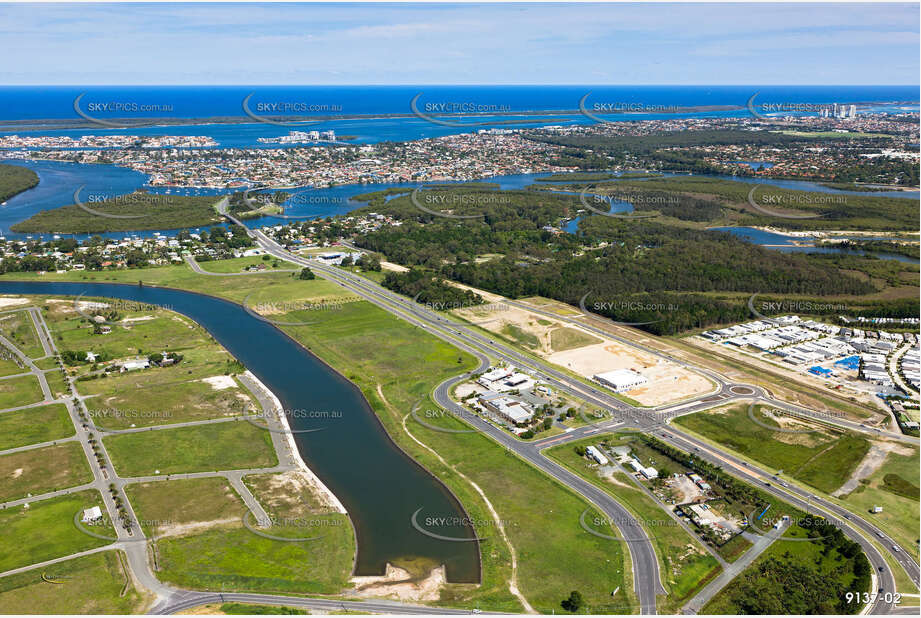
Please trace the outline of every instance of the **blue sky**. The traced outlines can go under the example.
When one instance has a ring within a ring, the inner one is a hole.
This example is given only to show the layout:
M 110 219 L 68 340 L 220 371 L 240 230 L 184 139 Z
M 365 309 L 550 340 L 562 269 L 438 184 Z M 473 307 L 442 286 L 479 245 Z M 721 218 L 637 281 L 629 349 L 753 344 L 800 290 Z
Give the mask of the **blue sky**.
M 464 4 L 266 4 L 0 4 L 0 84 L 35 84 L 603 84 L 918 84 L 919 70 L 919 4 L 833 4 Z

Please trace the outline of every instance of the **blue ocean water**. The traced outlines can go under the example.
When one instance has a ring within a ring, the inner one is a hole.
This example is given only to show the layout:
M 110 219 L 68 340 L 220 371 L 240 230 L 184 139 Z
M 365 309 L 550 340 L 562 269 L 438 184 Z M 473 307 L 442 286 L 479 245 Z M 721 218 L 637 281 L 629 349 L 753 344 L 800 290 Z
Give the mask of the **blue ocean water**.
M 899 111 L 894 102 L 918 102 L 918 87 L 898 86 L 502 86 L 419 86 L 310 86 L 258 87 L 236 86 L 205 87 L 171 86 L 125 87 L 104 86 L 0 87 L 0 130 L 4 120 L 80 119 L 79 111 L 106 122 L 119 118 L 196 119 L 226 117 L 249 120 L 243 104 L 256 118 L 270 118 L 284 113 L 329 118 L 300 128 L 335 131 L 339 135 L 353 135 L 357 143 L 427 138 L 493 127 L 518 128 L 536 126 L 531 121 L 539 118 L 541 124 L 586 124 L 596 122 L 577 111 L 581 101 L 591 113 L 607 105 L 634 112 L 605 116 L 606 120 L 623 121 L 677 117 L 748 116 L 745 105 L 754 94 L 763 103 L 872 103 L 880 111 Z M 204 124 L 113 129 L 101 125 L 92 129 L 92 134 L 205 135 L 213 137 L 223 147 L 263 147 L 256 138 L 284 136 L 297 126 L 281 126 L 254 119 L 243 124 Z M 487 116 L 454 120 L 463 126 L 445 126 L 413 116 L 406 118 L 371 117 L 357 119 L 346 116 L 363 115 L 412 114 L 413 99 L 417 110 L 428 117 L 447 112 L 514 112 L 568 110 L 570 114 L 541 116 Z M 657 113 L 655 109 L 702 106 L 735 106 L 733 110 Z M 73 131 L 28 132 L 34 135 L 80 135 L 88 132 L 87 128 Z M 24 128 L 8 127 L 2 133 L 22 133 Z

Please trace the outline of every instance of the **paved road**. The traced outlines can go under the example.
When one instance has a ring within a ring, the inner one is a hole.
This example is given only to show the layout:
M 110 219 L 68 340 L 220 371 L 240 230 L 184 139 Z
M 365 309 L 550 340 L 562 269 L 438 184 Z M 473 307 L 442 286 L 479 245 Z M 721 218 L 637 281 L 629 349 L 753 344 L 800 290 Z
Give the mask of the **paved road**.
M 759 556 L 782 535 L 789 526 L 785 521 L 777 528 L 773 528 L 763 535 L 754 535 L 747 533 L 742 533 L 752 542 L 752 546 L 740 557 L 734 562 L 726 566 L 721 574 L 709 583 L 683 607 L 682 613 L 691 614 L 696 614 L 721 590 L 750 565 Z

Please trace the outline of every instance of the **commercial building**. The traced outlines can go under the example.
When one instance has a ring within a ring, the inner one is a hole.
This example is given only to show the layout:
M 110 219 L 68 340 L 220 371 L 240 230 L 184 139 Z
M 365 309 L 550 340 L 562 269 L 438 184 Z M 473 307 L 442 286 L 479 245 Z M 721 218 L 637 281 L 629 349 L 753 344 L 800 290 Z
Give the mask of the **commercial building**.
M 592 446 L 588 446 L 586 449 L 586 454 L 593 460 L 597 463 L 601 465 L 606 465 L 610 462 L 596 447 Z
M 485 393 L 479 397 L 479 402 L 488 410 L 496 414 L 505 420 L 517 425 L 523 425 L 529 422 L 533 418 L 534 414 L 533 410 L 525 403 L 506 396 L 501 396 L 496 393 Z
M 638 387 L 644 385 L 648 382 L 647 378 L 637 372 L 630 369 L 621 369 L 594 375 L 593 379 L 599 383 L 617 392 L 629 391 Z

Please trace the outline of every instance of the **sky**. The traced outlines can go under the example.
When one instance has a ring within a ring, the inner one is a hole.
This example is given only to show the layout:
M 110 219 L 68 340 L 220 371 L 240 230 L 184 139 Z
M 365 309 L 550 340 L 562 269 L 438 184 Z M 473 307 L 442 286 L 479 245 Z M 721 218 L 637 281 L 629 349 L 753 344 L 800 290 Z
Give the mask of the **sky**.
M 760 85 L 919 84 L 919 4 L 650 4 L 0 4 L 0 85 L 419 84 L 591 84 Z

